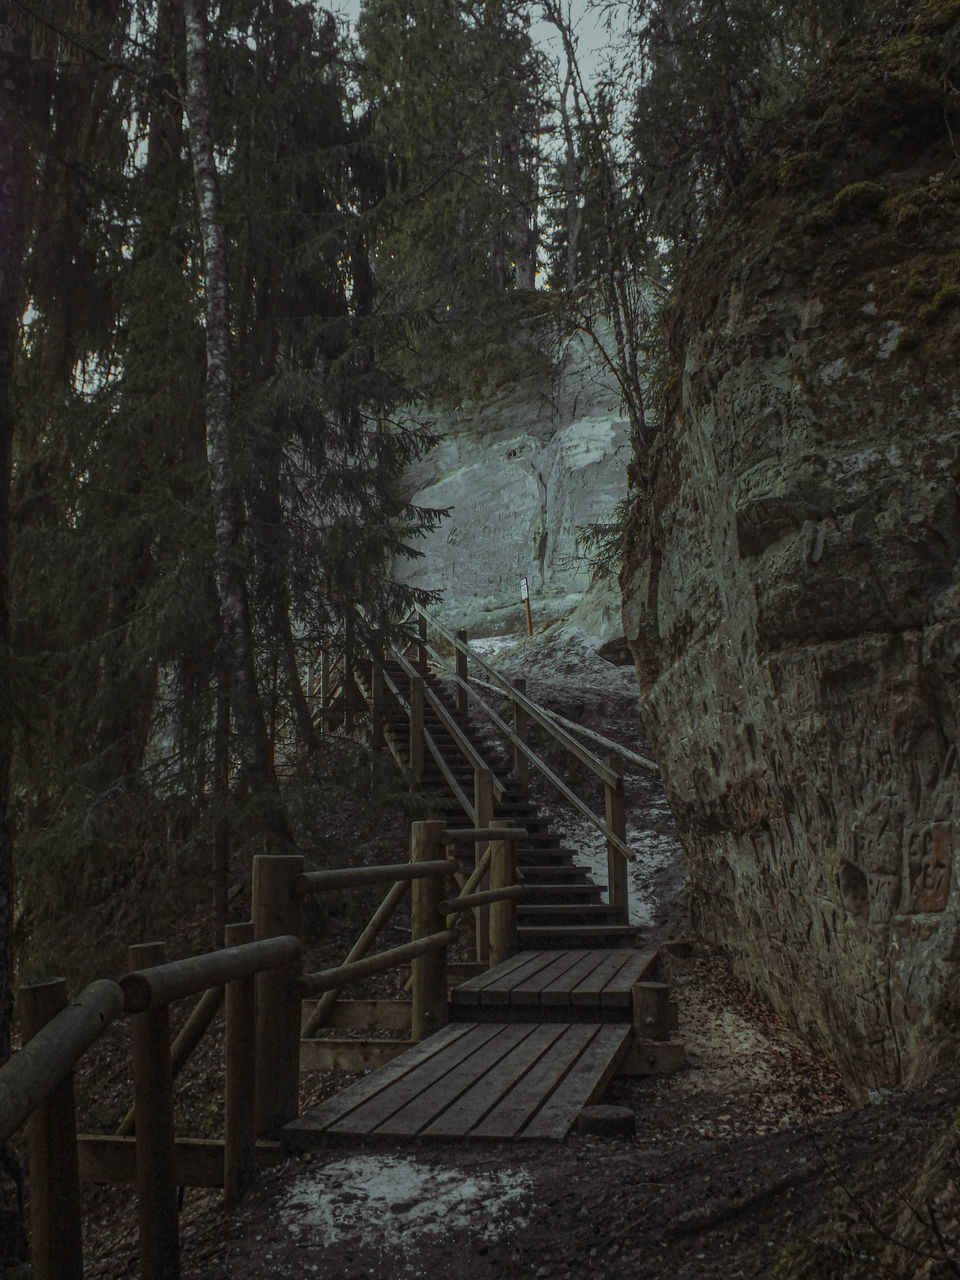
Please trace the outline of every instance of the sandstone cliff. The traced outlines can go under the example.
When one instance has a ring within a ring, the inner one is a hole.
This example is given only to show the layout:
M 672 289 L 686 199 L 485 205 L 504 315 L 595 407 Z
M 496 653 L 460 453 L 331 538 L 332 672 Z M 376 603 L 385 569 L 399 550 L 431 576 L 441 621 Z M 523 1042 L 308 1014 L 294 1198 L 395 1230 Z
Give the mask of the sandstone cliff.
M 527 577 L 537 625 L 570 612 L 590 584 L 590 574 L 577 548 L 577 527 L 609 520 L 616 504 L 626 497 L 626 470 L 630 455 L 627 423 L 620 413 L 618 392 L 592 348 L 579 338 L 569 344 L 562 356 L 533 374 L 457 411 L 438 416 L 439 443 L 405 478 L 407 494 L 418 504 L 450 510 L 438 528 L 417 544 L 422 558 L 395 566 L 402 580 L 444 593 L 439 612 L 456 624 L 485 635 L 503 628 L 519 630 L 525 626 L 519 599 L 520 578 Z M 604 624 L 601 604 L 583 626 L 599 628 L 600 639 L 622 634 L 616 608 Z
M 810 1040 L 834 1053 L 851 1082 L 868 1087 L 921 1080 L 960 1045 L 960 906 L 957 727 L 960 686 L 960 369 L 960 101 L 957 96 L 960 3 L 927 4 L 916 21 L 844 52 L 765 143 L 765 152 L 728 214 L 718 219 L 678 287 L 671 320 L 671 352 L 677 368 L 660 436 L 644 466 L 623 576 L 624 618 L 644 693 L 645 718 L 691 860 L 692 906 L 697 926 L 731 951 L 737 966 Z

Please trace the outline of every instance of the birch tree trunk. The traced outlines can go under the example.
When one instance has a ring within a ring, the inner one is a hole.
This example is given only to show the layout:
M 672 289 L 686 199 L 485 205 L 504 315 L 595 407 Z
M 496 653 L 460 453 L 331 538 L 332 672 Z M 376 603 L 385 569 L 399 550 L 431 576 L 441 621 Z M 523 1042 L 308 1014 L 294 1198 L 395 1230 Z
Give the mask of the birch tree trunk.
M 273 768 L 265 720 L 257 686 L 247 588 L 242 562 L 242 506 L 236 461 L 238 448 L 231 428 L 230 327 L 226 240 L 221 211 L 220 184 L 215 162 L 209 80 L 205 0 L 184 0 L 187 87 L 186 100 L 191 156 L 197 195 L 204 256 L 207 367 L 206 446 L 215 521 L 215 573 L 223 636 L 222 658 L 227 668 L 246 787 L 271 802 L 264 806 L 266 825 L 284 840 L 289 839 Z

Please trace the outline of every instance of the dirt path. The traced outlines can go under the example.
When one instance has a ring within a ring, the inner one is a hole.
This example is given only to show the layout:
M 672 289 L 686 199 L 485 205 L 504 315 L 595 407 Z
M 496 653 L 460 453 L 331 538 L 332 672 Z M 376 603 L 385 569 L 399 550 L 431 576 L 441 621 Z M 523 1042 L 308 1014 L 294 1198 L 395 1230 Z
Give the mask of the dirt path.
M 956 1082 L 945 1082 L 940 1091 L 850 1111 L 832 1069 L 804 1049 L 761 1004 L 735 986 L 721 958 L 702 952 L 669 963 L 690 1065 L 677 1076 L 615 1082 L 609 1098 L 634 1109 L 638 1128 L 633 1139 L 568 1138 L 564 1143 L 378 1146 L 334 1148 L 293 1159 L 267 1173 L 238 1209 L 225 1213 L 215 1192 L 187 1191 L 183 1217 L 183 1275 L 198 1280 L 250 1280 L 318 1275 L 333 1280 L 503 1277 L 507 1280 L 615 1280 L 647 1277 L 700 1280 L 764 1277 L 790 1243 L 811 1236 L 828 1207 L 864 1216 L 897 1167 L 925 1147 L 951 1114 Z M 132 1223 L 87 1273 L 104 1279 L 132 1274 L 136 1245 Z M 844 1274 L 839 1252 L 828 1278 Z

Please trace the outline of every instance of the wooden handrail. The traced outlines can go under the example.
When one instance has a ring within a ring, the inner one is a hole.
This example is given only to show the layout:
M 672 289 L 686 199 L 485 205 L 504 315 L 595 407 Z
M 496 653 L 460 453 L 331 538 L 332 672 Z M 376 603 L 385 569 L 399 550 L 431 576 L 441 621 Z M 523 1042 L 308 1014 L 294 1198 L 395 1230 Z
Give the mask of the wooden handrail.
M 484 828 L 454 829 L 446 829 L 440 834 L 441 843 L 445 844 L 468 843 L 475 843 L 479 841 L 502 840 L 515 841 L 526 839 L 529 833 L 526 828 L 494 827 Z
M 443 914 L 450 916 L 497 902 L 520 899 L 528 895 L 528 887 L 524 885 L 514 884 L 500 888 L 469 894 L 462 893 L 458 898 L 443 900 L 439 903 L 439 909 Z
M 660 770 L 656 763 L 595 731 L 541 705 L 541 712 L 557 723 L 568 728 L 575 733 L 579 733 L 618 754 L 625 760 L 648 772 L 659 774 Z M 473 683 L 497 693 L 503 692 L 502 687 L 475 677 Z M 516 687 L 511 685 L 512 692 L 509 696 L 516 702 Z M 450 671 L 449 664 L 443 661 L 442 657 L 437 659 Z
M 569 803 L 599 831 L 622 857 L 629 861 L 635 860 L 635 855 L 621 838 L 553 771 L 529 745 L 516 735 L 514 731 L 468 682 L 466 686 L 466 693 L 480 704 L 486 714 L 499 730 L 538 770 L 550 785 L 566 798 Z M 601 778 L 606 786 L 616 787 L 622 784 L 622 776 L 608 765 L 600 761 L 578 743 L 564 730 L 553 724 L 543 715 L 539 707 L 518 690 L 502 681 L 502 691 L 523 707 L 524 711 Z M 461 643 L 432 618 L 433 625 L 461 651 Z M 495 671 L 468 647 L 464 650 L 485 669 L 501 679 Z M 428 651 L 450 672 L 450 665 L 428 644 Z M 453 673 L 452 678 L 459 684 L 462 678 Z
M 536 703 L 508 683 L 494 667 L 489 664 L 466 643 L 461 641 L 433 618 L 417 608 L 417 614 L 425 618 L 457 651 L 463 652 L 486 672 L 497 688 L 522 707 L 525 712 L 605 783 L 615 784 L 616 776 L 605 763 L 574 739 L 570 733 L 550 720 Z M 452 678 L 458 682 L 461 678 L 432 646 L 427 646 L 432 656 L 451 672 Z
M 468 796 L 463 790 L 429 731 L 424 729 L 424 738 L 426 745 L 455 797 L 471 821 L 476 821 L 475 809 Z M 409 718 L 411 711 L 410 705 L 389 673 L 384 672 L 384 683 L 396 699 L 399 706 Z M 398 764 L 403 765 L 403 760 L 391 742 L 390 746 L 391 752 L 397 760 Z
M 124 1011 L 124 995 L 118 984 L 105 978 L 90 984 L 35 1035 L 0 1069 L 0 1142 L 5 1142 L 70 1071 L 88 1048 L 96 1042 L 106 1029 Z
M 457 748 L 468 762 L 475 768 L 488 768 L 487 763 L 470 741 L 455 718 L 433 691 L 427 688 L 424 692 L 425 701 L 437 715 L 443 726 L 452 737 Z M 419 677 L 420 673 L 413 667 L 396 646 L 391 646 L 393 656 L 406 674 L 413 678 Z M 506 789 L 498 780 L 494 779 L 495 790 L 500 792 L 500 798 Z M 428 645 L 427 649 L 432 653 L 432 647 Z
M 387 894 L 350 949 L 344 963 L 348 964 L 363 958 L 389 919 L 409 888 L 409 880 L 394 883 Z M 336 1001 L 340 988 L 332 988 L 323 994 L 301 1030 L 301 1038 L 309 1038 L 325 1023 Z
M 346 889 L 368 885 L 408 881 L 431 875 L 454 875 L 460 866 L 455 859 L 445 859 L 417 864 L 407 863 L 317 871 L 299 875 L 295 883 L 295 892 L 302 895 L 324 890 Z
M 137 1013 L 164 1006 L 182 998 L 284 965 L 298 957 L 303 946 L 299 938 L 288 935 L 268 938 L 255 942 L 166 963 L 126 974 L 119 981 L 128 1013 Z
M 447 947 L 455 938 L 454 930 L 447 929 L 350 964 L 345 964 L 335 968 L 304 975 L 294 980 L 293 987 L 299 996 L 313 996 L 332 989 L 343 987 L 356 980 L 388 971 L 429 952 Z

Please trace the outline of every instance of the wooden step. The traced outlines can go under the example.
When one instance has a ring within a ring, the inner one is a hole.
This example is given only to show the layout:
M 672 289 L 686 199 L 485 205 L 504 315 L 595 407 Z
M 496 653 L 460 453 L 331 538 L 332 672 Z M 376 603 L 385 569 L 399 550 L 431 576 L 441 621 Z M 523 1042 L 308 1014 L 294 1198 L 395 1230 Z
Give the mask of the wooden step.
M 581 1109 L 599 1099 L 628 1051 L 632 1030 L 627 1025 L 542 1023 L 491 1024 L 453 1023 L 287 1125 L 280 1135 L 285 1146 L 302 1150 L 336 1141 L 413 1139 L 417 1138 L 562 1139 L 570 1132 Z
M 552 863 L 543 862 L 529 863 L 518 859 L 518 871 L 521 872 L 524 880 L 539 887 L 541 885 L 574 885 L 578 882 L 590 884 L 588 873 L 571 861 Z
M 529 951 L 520 953 L 502 964 L 465 982 L 451 992 L 450 1003 L 453 1015 L 467 1019 L 535 1020 L 556 1015 L 560 1017 L 585 1016 L 630 1022 L 633 1015 L 633 986 L 651 977 L 658 960 L 658 949 L 637 950 L 630 948 L 583 949 Z
M 640 938 L 640 930 L 630 925 L 540 925 L 518 925 L 518 944 L 522 950 L 549 948 L 597 948 L 634 945 Z
M 608 923 L 616 923 L 616 912 L 607 904 L 602 902 L 548 903 L 535 902 L 531 903 L 524 900 L 518 903 L 516 910 L 518 927 L 530 925 L 553 925 L 564 926 L 571 925 L 591 928 L 596 925 L 604 925 Z
M 517 852 L 517 860 L 519 865 L 525 868 L 529 867 L 533 868 L 565 865 L 575 866 L 574 860 L 575 856 L 574 851 L 566 849 L 559 844 L 544 847 L 532 848 L 524 840 L 518 843 Z
M 601 886 L 589 882 L 579 883 L 559 883 L 543 881 L 530 881 L 523 877 L 521 881 L 526 883 L 531 899 L 537 901 L 561 900 L 566 901 L 575 900 L 580 902 L 599 901 L 603 892 Z

